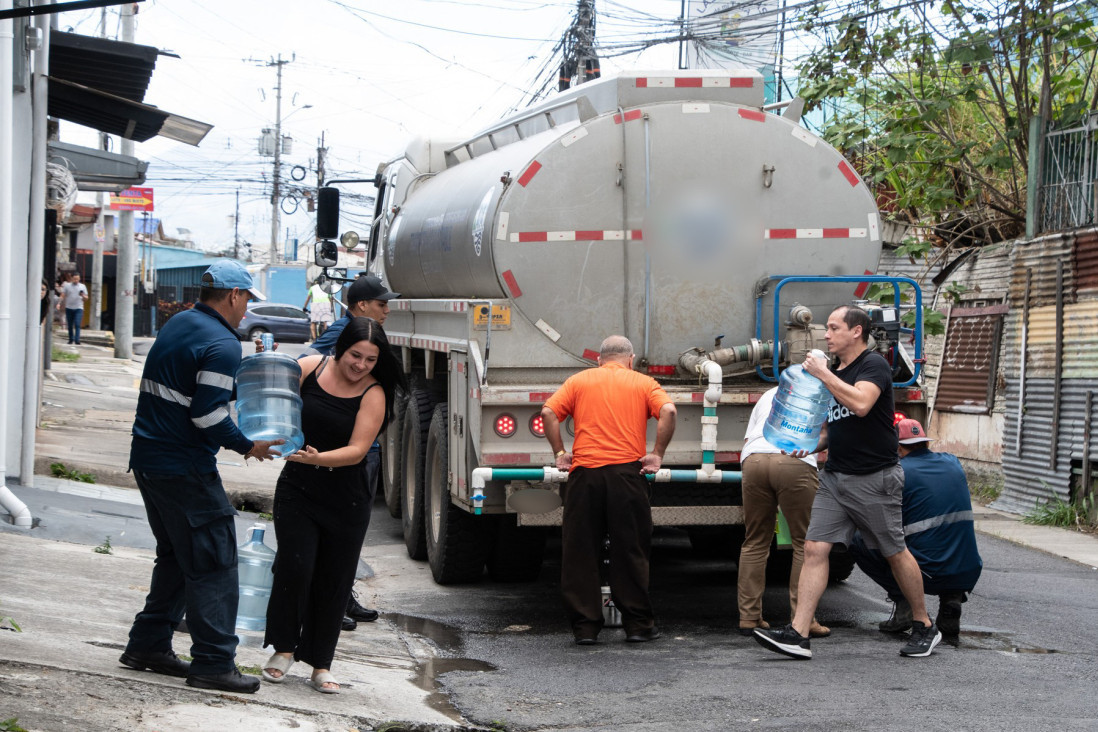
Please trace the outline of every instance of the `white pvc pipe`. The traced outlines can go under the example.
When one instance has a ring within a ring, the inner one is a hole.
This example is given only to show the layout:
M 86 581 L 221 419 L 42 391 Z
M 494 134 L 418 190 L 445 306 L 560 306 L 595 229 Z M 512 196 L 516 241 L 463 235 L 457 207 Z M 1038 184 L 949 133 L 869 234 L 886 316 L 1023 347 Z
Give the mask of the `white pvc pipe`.
M 701 448 L 703 456 L 702 469 L 706 474 L 712 474 L 715 470 L 715 453 L 717 446 L 717 430 L 718 418 L 716 414 L 716 408 L 719 402 L 722 391 L 723 372 L 720 365 L 707 359 L 697 365 L 698 372 L 708 375 L 708 386 L 703 396 L 703 402 L 704 408 L 701 420 L 702 427 Z

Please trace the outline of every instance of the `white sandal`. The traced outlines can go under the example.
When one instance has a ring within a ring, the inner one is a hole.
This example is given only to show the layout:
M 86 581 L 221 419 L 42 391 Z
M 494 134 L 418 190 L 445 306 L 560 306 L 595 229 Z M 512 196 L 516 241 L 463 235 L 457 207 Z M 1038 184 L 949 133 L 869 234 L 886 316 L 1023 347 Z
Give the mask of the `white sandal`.
M 336 694 L 340 693 L 339 683 L 330 672 L 325 671 L 317 674 L 306 682 L 317 691 L 326 694 Z M 323 686 L 327 683 L 333 683 L 338 685 L 334 688 Z
M 292 655 L 288 657 L 276 652 L 268 659 L 261 672 L 262 678 L 272 683 L 282 683 L 285 679 L 288 671 L 295 662 Z M 281 676 L 274 676 L 267 672 L 269 669 L 281 672 Z

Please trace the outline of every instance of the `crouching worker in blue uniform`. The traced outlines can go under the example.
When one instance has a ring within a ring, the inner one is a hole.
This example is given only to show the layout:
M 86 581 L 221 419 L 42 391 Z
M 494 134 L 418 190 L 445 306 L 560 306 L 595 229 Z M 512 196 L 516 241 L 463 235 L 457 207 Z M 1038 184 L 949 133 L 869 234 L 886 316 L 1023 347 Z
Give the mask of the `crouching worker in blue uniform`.
M 235 516 L 216 469 L 215 455 L 222 446 L 261 461 L 277 457 L 276 441 L 249 440 L 231 420 L 228 403 L 235 397 L 235 376 L 242 357 L 242 346 L 234 331 L 245 313 L 249 299 L 264 299 L 243 266 L 232 260 L 218 261 L 202 275 L 199 301 L 193 309 L 175 314 L 160 331 L 148 355 L 142 375 L 129 464 L 139 488 L 156 542 L 156 559 L 144 608 L 136 615 L 121 663 L 130 668 L 185 678 L 188 685 L 200 688 L 251 693 L 259 688 L 259 678 L 240 674 L 235 665 L 235 623 L 239 597 Z M 171 638 L 185 611 L 192 642 L 190 663 L 175 656 Z
M 900 463 L 905 477 L 902 500 L 903 524 L 906 544 L 920 567 L 926 594 L 939 595 L 939 610 L 935 622 L 944 636 L 958 636 L 960 625 L 961 607 L 977 582 L 982 570 L 982 561 L 977 549 L 971 500 L 965 474 L 957 458 L 949 453 L 933 453 L 927 445 L 930 441 L 918 420 L 906 419 L 898 423 Z M 878 552 L 867 547 L 860 534 L 856 534 L 849 549 L 859 568 L 885 590 L 894 605 L 892 616 L 879 624 L 880 631 L 896 633 L 908 631 L 912 625 L 912 611 L 894 578 L 887 562 Z

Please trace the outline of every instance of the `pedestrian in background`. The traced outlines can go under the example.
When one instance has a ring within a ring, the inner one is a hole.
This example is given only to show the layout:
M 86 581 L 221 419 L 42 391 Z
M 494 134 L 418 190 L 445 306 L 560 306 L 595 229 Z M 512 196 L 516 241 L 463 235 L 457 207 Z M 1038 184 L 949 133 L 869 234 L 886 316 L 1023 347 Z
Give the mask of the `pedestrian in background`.
M 956 637 L 959 633 L 962 606 L 978 580 L 982 570 L 982 560 L 978 552 L 970 494 L 965 473 L 958 459 L 951 454 L 932 452 L 929 448 L 930 439 L 917 419 L 904 419 L 897 424 L 900 464 L 904 472 L 902 510 L 905 541 L 921 570 L 925 593 L 939 597 L 939 608 L 935 623 L 944 636 Z M 891 617 L 878 625 L 882 632 L 905 632 L 913 626 L 912 609 L 896 582 L 888 563 L 881 553 L 869 547 L 860 534 L 856 532 L 850 550 L 857 566 L 886 591 L 894 604 Z
M 766 584 L 766 567 L 774 537 L 777 512 L 780 507 L 789 529 L 793 555 L 789 583 L 790 617 L 795 616 L 798 602 L 798 586 L 804 557 L 804 541 L 818 484 L 816 455 L 808 455 L 798 458 L 784 453 L 765 439 L 763 429 L 777 391 L 775 386 L 763 394 L 752 410 L 741 455 L 742 489 L 745 534 L 737 570 L 738 580 L 739 631 L 743 635 L 752 636 L 754 628 L 770 628 L 762 618 L 762 599 Z M 813 617 L 809 631 L 809 637 L 827 637 L 831 630 L 820 624 Z
M 81 277 L 79 273 L 73 273 L 70 280 L 62 284 L 61 299 L 57 308 L 64 307 L 68 332 L 68 344 L 80 344 L 80 337 L 84 302 L 88 300 L 88 294 L 86 286 L 81 283 Z
M 235 664 L 235 624 L 239 597 L 235 511 L 229 502 L 216 467 L 216 454 L 221 446 L 261 461 L 280 456 L 272 447 L 285 441 L 248 440 L 232 421 L 228 406 L 235 393 L 235 375 L 241 360 L 241 347 L 235 331 L 251 299 L 264 299 L 241 264 L 227 259 L 216 262 L 202 275 L 199 301 L 193 308 L 174 315 L 159 332 L 144 365 L 134 426 L 129 466 L 138 484 L 156 543 L 156 559 L 144 607 L 135 618 L 121 663 L 127 667 L 185 678 L 188 685 L 199 688 L 251 693 L 259 689 L 258 677 L 241 675 Z M 190 663 L 178 658 L 172 648 L 172 635 L 185 613 L 192 642 Z
M 320 286 L 318 278 L 309 289 L 303 308 L 309 312 L 311 337 L 313 341 L 320 337 L 332 323 L 334 319 L 331 295 Z
M 308 356 L 317 354 L 329 356 L 334 353 L 337 341 L 343 329 L 356 317 L 372 318 L 382 327 L 389 313 L 389 301 L 399 297 L 400 293 L 391 292 L 381 282 L 380 278 L 374 275 L 362 275 L 347 288 L 347 313 L 328 327 L 325 331 L 298 360 L 302 360 Z M 353 591 L 349 596 L 342 626 L 343 630 L 354 630 L 359 622 L 374 622 L 380 615 L 376 609 L 364 607 L 357 600 Z M 380 475 L 380 464 L 381 458 L 380 445 L 376 440 L 371 448 L 371 455 L 365 466 L 372 494 L 376 494 L 376 489 Z M 370 516 L 368 511 L 366 520 L 368 525 Z
M 609 336 L 601 345 L 597 368 L 590 368 L 573 375 L 547 400 L 541 411 L 547 440 L 554 451 L 557 469 L 570 472 L 563 490 L 561 589 L 576 644 L 594 645 L 603 623 L 600 570 L 600 556 L 605 537 L 609 534 L 609 580 L 613 602 L 620 611 L 627 642 L 646 642 L 660 637 L 648 591 L 652 522 L 646 474 L 656 473 L 675 430 L 676 407 L 657 381 L 632 369 L 634 354 L 631 342 L 623 336 Z M 559 424 L 572 415 L 576 431 L 572 451 L 564 448 Z M 658 419 L 654 450 L 646 452 L 647 420 Z
M 833 373 L 826 359 L 807 355 L 803 369 L 823 382 L 833 396 L 825 430 L 814 452 L 828 449 L 828 457 L 814 501 L 805 544 L 805 557 L 798 589 L 798 607 L 792 622 L 780 629 L 754 629 L 755 638 L 764 648 L 798 659 L 811 659 L 809 635 L 811 621 L 828 581 L 828 558 L 834 543 L 850 546 L 855 530 L 861 530 L 868 546 L 878 549 L 887 560 L 903 594 L 911 605 L 914 628 L 900 655 L 911 657 L 929 657 L 942 635 L 926 614 L 920 568 L 905 544 L 901 511 L 903 469 L 899 466 L 897 434 L 893 426 L 892 368 L 882 355 L 867 349 L 871 322 L 865 310 L 851 306 L 839 306 L 828 317 L 825 336 L 830 352 L 838 357 L 839 365 Z M 804 457 L 809 451 L 798 451 L 794 457 Z
M 302 428 L 306 446 L 287 457 L 276 487 L 273 513 L 278 546 L 264 642 L 276 649 L 263 669 L 264 679 L 280 684 L 295 659 L 313 666 L 309 684 L 320 693 L 338 693 L 341 687 L 330 672 L 343 616 L 355 577 L 358 559 L 369 521 L 376 483 L 368 480 L 372 444 L 391 416 L 395 389 L 404 383 L 401 369 L 378 322 L 367 318 L 355 318 L 341 331 L 333 356 L 311 356 L 301 360 Z

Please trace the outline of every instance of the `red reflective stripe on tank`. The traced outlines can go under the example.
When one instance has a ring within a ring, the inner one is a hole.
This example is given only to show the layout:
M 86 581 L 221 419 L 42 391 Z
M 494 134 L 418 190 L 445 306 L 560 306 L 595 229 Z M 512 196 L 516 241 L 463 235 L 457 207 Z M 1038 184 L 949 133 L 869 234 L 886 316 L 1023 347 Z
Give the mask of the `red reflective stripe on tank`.
M 635 88 L 647 88 L 647 78 L 643 77 L 635 78 Z
M 547 400 L 552 396 L 554 392 L 529 392 L 528 397 L 529 401 L 539 403 L 543 402 Z
M 766 117 L 766 113 L 753 110 L 741 109 L 738 112 L 739 116 L 745 119 L 758 122 L 764 122 Z
M 823 228 L 822 233 L 823 238 L 848 238 L 850 235 L 850 230 L 847 228 L 842 229 L 836 228 Z
M 596 231 L 582 231 L 578 230 L 574 232 L 576 240 L 604 240 L 604 231 L 600 230 Z
M 756 404 L 762 396 L 761 394 L 748 394 L 748 404 Z
M 702 87 L 704 81 L 699 77 L 690 77 L 686 78 L 676 78 L 673 85 L 677 88 L 687 88 Z
M 535 160 L 530 165 L 523 173 L 518 180 L 519 185 L 525 187 L 541 168 L 541 164 Z
M 736 463 L 740 462 L 740 452 L 736 451 L 731 451 L 727 452 L 715 452 L 715 463 Z
M 635 120 L 641 118 L 642 114 L 641 110 L 638 109 L 629 111 L 624 113 L 624 119 L 626 122 Z M 615 124 L 622 124 L 622 115 L 618 114 L 614 114 L 614 120 Z
M 704 402 L 704 393 L 696 392 L 691 394 L 691 402 Z
M 530 453 L 498 453 L 494 454 L 488 453 L 484 453 L 482 465 L 507 465 L 530 464 Z
M 860 299 L 865 293 L 869 287 L 870 282 L 860 282 L 854 291 L 854 297 Z M 866 269 L 863 274 L 872 275 L 873 271 Z
M 632 240 L 643 240 L 643 230 L 631 230 L 629 233 L 629 238 Z
M 460 361 L 456 363 L 456 369 L 458 373 L 464 373 L 464 364 Z
M 516 279 L 511 270 L 507 270 L 501 274 L 510 291 L 513 298 L 521 297 L 522 291 L 519 287 Z
M 753 77 L 731 77 L 729 86 L 733 88 L 749 88 L 753 87 L 754 81 Z
M 838 167 L 843 176 L 847 179 L 851 186 L 856 186 L 859 181 L 857 174 L 845 160 L 841 160 Z
M 518 235 L 518 242 L 546 242 L 548 239 L 548 232 L 520 232 Z
M 774 239 L 793 239 L 797 238 L 797 229 L 770 229 L 767 233 L 767 238 Z
M 593 350 L 589 349 L 585 349 L 583 352 L 582 357 L 588 360 L 593 361 L 598 361 L 599 353 Z

